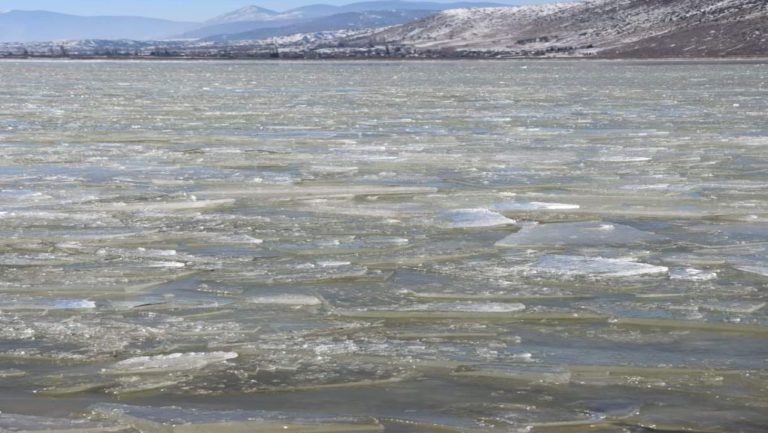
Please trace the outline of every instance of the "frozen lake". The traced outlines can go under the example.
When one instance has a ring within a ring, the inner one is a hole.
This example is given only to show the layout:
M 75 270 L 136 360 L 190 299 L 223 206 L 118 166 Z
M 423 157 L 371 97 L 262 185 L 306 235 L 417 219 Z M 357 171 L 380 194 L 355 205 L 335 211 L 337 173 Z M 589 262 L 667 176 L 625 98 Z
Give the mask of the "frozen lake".
M 768 62 L 543 61 L 539 62 L 4 62 L 0 71 L 0 430 L 35 432 L 379 432 L 766 432 L 768 417 Z

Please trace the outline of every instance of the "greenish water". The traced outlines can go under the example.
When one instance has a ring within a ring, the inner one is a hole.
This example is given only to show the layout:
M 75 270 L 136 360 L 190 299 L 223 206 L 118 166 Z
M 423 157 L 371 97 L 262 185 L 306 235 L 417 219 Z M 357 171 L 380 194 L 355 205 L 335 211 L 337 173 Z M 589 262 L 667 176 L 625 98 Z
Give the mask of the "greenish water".
M 632 62 L 587 61 L 503 62 L 40 62 L 0 62 L 0 431 L 278 432 L 766 432 L 768 424 L 768 62 Z

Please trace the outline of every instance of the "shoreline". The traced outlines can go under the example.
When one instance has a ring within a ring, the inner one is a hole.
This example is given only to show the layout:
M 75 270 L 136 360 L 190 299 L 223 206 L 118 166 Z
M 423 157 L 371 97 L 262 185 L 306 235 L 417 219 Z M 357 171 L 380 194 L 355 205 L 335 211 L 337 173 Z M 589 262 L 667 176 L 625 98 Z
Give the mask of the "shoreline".
M 768 62 L 768 54 L 753 56 L 684 57 L 668 56 L 661 57 L 571 56 L 531 56 L 527 57 L 517 56 L 504 57 L 500 56 L 439 56 L 435 57 L 357 56 L 301 57 L 297 56 L 285 57 L 217 57 L 201 56 L 197 57 L 183 56 L 162 57 L 150 56 L 0 56 L 0 61 L 68 61 L 77 62 L 81 61 L 134 62 L 292 62 L 375 61 L 401 61 L 405 62 L 452 61 L 604 61 L 623 61 L 684 63 L 693 62 L 715 62 L 764 63 Z

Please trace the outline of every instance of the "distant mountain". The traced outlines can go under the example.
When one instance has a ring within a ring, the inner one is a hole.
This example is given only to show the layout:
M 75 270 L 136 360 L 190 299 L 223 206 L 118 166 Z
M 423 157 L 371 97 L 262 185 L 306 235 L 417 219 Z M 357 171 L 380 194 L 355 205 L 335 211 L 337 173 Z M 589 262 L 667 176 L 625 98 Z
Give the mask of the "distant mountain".
M 244 21 L 237 21 L 233 22 L 202 26 L 180 34 L 175 35 L 175 38 L 182 39 L 204 39 L 214 37 L 242 33 L 262 29 L 270 29 L 282 26 L 288 26 L 309 21 L 305 19 L 297 19 L 291 20 L 287 19 L 285 20 Z
M 233 11 L 208 21 L 198 28 L 178 35 L 179 38 L 207 38 L 216 36 L 241 33 L 263 29 L 294 25 L 333 15 L 355 12 L 382 11 L 439 11 L 450 9 L 468 7 L 481 7 L 502 6 L 496 3 L 476 2 L 438 3 L 434 2 L 412 2 L 397 0 L 383 0 L 354 3 L 340 6 L 318 4 L 305 6 L 281 12 L 277 12 L 255 6 L 250 6 Z
M 434 14 L 433 10 L 386 10 L 382 11 L 348 12 L 324 17 L 296 24 L 278 27 L 258 29 L 242 33 L 219 35 L 205 39 L 214 42 L 256 40 L 301 33 L 311 33 L 346 29 L 353 30 L 390 26 L 405 23 Z
M 253 5 L 250 5 L 227 13 L 216 17 L 205 22 L 205 24 L 213 25 L 237 22 L 250 21 L 270 21 L 281 15 L 281 13 Z
M 301 7 L 284 12 L 289 15 L 299 15 L 306 18 L 328 16 L 328 15 L 352 12 L 379 11 L 388 10 L 424 10 L 439 11 L 451 9 L 503 6 L 502 4 L 489 2 L 470 2 L 466 1 L 460 2 L 445 3 L 418 1 L 387 0 L 373 1 L 359 2 L 338 6 L 320 4 Z
M 418 50 L 484 50 L 532 55 L 593 55 L 605 57 L 674 57 L 760 55 L 768 55 L 768 0 L 589 0 L 572 3 L 495 8 L 460 9 L 444 11 L 429 17 L 360 37 L 339 41 L 342 46 L 366 46 L 373 39 Z
M 160 39 L 189 30 L 199 25 L 195 23 L 177 22 L 159 19 L 121 16 L 101 16 L 85 17 L 42 11 L 11 11 L 0 13 L 0 41 L 15 41 L 19 42 L 60 40 L 69 39 L 132 39 L 137 40 Z

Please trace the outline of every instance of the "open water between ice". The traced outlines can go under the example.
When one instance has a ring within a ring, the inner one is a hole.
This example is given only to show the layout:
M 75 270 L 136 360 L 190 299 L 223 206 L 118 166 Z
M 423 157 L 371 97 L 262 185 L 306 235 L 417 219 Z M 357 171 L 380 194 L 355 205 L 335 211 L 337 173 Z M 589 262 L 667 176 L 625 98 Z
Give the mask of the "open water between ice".
M 0 71 L 0 431 L 126 433 L 329 432 L 767 432 L 768 425 L 768 62 L 626 62 L 610 61 L 482 62 L 4 62 Z

